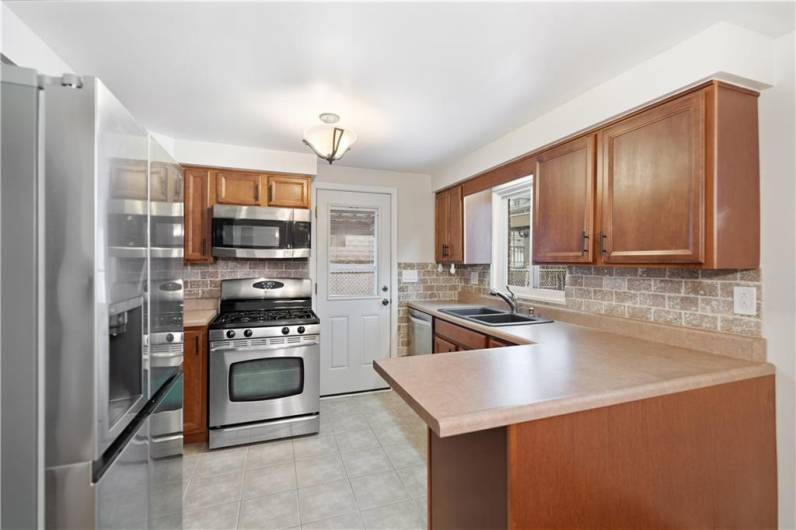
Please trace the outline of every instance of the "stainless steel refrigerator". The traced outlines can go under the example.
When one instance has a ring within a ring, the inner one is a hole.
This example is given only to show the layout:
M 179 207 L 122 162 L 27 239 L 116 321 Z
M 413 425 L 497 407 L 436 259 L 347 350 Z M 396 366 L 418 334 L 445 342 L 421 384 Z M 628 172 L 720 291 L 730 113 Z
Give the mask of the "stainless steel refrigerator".
M 182 496 L 182 176 L 180 168 L 96 77 L 46 77 L 32 70 L 2 65 L 2 137 L 0 226 L 2 262 L 0 298 L 2 357 L 0 389 L 2 393 L 2 520 L 2 528 L 181 528 Z

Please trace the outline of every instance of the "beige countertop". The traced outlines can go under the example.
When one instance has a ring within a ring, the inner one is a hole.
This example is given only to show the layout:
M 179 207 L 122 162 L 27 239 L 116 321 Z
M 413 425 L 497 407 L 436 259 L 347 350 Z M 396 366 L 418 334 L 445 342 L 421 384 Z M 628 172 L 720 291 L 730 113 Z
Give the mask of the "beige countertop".
M 709 386 L 773 374 L 775 368 L 767 363 L 751 362 L 629 337 L 563 322 L 525 326 L 489 327 L 440 313 L 438 308 L 468 305 L 448 302 L 444 303 L 409 303 L 410 307 L 484 333 L 524 345 L 499 348 L 387 359 L 374 362 L 376 369 L 439 436 L 451 436 Z
M 185 328 L 192 327 L 201 327 L 206 326 L 214 319 L 217 314 L 217 309 L 192 309 L 190 310 L 185 310 L 183 317 L 183 325 Z

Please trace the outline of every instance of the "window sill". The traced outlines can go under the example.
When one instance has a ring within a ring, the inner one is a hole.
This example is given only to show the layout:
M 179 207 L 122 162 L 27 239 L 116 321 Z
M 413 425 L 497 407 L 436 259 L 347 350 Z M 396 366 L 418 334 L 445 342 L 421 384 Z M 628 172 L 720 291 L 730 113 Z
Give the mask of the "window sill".
M 563 291 L 543 290 L 538 290 L 538 292 L 521 292 L 517 293 L 517 298 L 522 302 L 536 302 L 557 305 L 565 305 L 566 303 L 565 296 Z

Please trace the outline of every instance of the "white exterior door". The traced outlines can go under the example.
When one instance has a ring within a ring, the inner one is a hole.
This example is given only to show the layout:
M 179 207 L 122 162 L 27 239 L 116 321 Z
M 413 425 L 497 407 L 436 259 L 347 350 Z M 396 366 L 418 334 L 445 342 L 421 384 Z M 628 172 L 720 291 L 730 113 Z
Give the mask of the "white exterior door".
M 328 395 L 384 388 L 388 386 L 372 367 L 373 360 L 389 358 L 391 349 L 391 317 L 393 293 L 391 293 L 391 200 L 390 194 L 319 189 L 317 199 L 316 244 L 316 264 L 317 285 L 316 308 L 321 324 L 321 361 L 320 384 L 321 395 Z

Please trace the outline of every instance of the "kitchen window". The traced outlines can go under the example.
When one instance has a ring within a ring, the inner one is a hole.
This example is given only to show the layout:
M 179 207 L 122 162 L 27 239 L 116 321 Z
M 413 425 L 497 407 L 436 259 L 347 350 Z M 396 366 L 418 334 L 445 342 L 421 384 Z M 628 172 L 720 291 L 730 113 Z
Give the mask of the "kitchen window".
M 527 176 L 497 187 L 493 188 L 493 239 L 491 277 L 491 288 L 498 290 L 505 290 L 507 284 L 518 297 L 554 303 L 564 303 L 564 292 L 566 276 L 566 266 L 542 266 L 532 265 L 532 250 L 533 188 L 532 176 Z

